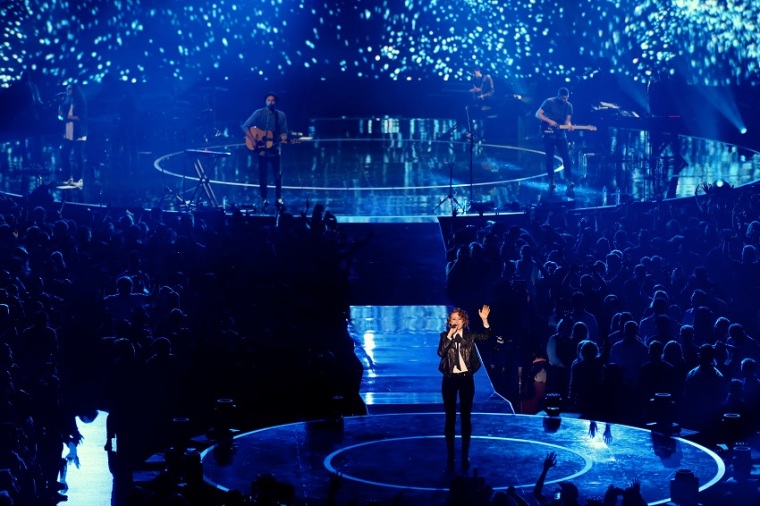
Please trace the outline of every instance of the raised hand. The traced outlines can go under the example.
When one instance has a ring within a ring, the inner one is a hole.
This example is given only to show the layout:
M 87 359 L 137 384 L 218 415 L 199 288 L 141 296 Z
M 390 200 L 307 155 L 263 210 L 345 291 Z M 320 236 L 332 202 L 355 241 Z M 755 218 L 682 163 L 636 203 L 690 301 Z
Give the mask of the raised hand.
M 544 469 L 547 470 L 555 466 L 556 464 L 557 456 L 555 452 L 549 452 L 546 457 L 543 464 Z
M 603 439 L 605 444 L 609 445 L 612 442 L 613 438 L 612 433 L 611 424 L 607 423 L 606 425 L 605 423 L 605 429 L 603 435 Z
M 589 438 L 594 439 L 596 435 L 597 429 L 597 423 L 594 421 L 590 421 L 589 425 L 589 429 L 588 432 Z
M 618 500 L 618 496 L 622 495 L 623 490 L 611 484 L 608 488 L 603 499 L 603 506 L 615 506 Z

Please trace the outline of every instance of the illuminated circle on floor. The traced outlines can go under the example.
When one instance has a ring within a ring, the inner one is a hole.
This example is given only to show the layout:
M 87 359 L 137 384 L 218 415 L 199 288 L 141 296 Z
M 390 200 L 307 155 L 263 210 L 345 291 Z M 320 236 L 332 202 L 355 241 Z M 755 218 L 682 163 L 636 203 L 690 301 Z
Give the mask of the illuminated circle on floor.
M 391 438 L 366 442 L 342 448 L 328 455 L 324 461 L 325 467 L 332 473 L 338 475 L 342 478 L 366 484 L 391 488 L 423 490 L 428 491 L 447 491 L 450 487 L 423 487 L 390 483 L 386 482 L 380 482 L 345 473 L 333 464 L 338 457 L 344 457 L 354 450 L 364 450 L 369 446 L 381 444 L 395 444 L 399 443 L 406 444 L 412 440 L 439 440 L 445 437 L 438 435 L 436 436 L 418 436 L 398 438 Z M 589 471 L 592 466 L 592 461 L 584 455 L 578 452 L 559 445 L 531 440 L 493 436 L 472 436 L 472 439 L 495 441 L 545 447 L 546 451 L 555 451 L 558 455 L 558 459 L 566 462 L 572 459 L 578 462 L 578 470 L 570 474 L 545 481 L 546 485 L 574 479 Z M 535 480 L 529 483 L 501 485 L 489 484 L 494 490 L 506 490 L 510 485 L 516 488 L 533 487 L 535 484 Z M 497 450 L 505 455 L 510 455 L 508 450 Z M 540 453 L 530 452 L 534 455 L 541 455 Z M 383 454 L 388 454 L 388 450 L 384 450 Z M 348 459 L 354 462 L 358 459 Z M 573 457 L 568 458 L 568 453 Z M 473 465 L 473 469 L 478 466 Z
M 472 182 L 466 181 L 453 184 L 454 188 L 501 186 L 510 183 L 542 180 L 547 176 L 543 165 L 545 155 L 543 151 L 526 147 L 494 144 L 484 144 L 492 154 L 484 158 L 489 164 L 505 170 L 478 170 L 479 178 Z M 196 152 L 202 157 L 204 152 L 230 154 L 248 151 L 242 143 L 230 143 L 168 153 L 157 157 L 153 163 L 154 169 L 163 175 L 185 180 L 198 181 L 197 174 L 185 174 L 185 160 L 188 152 Z M 357 184 L 347 185 L 344 180 L 333 185 L 328 184 L 316 186 L 300 184 L 288 186 L 287 181 L 281 187 L 285 190 L 308 190 L 328 192 L 382 191 L 393 192 L 401 190 L 437 190 L 449 188 L 449 178 L 445 178 L 435 183 L 426 184 L 412 183 L 374 185 L 362 180 Z M 259 187 L 258 179 L 248 182 L 238 180 L 233 171 L 217 170 L 210 170 L 208 183 L 233 187 Z M 384 145 L 388 143 L 387 139 L 326 138 L 318 140 L 321 146 L 335 144 L 362 146 Z M 427 143 L 447 147 L 450 143 L 442 141 L 422 141 L 415 139 L 400 139 L 396 141 L 411 144 Z M 304 164 L 296 164 L 288 169 L 292 179 L 298 179 L 297 174 L 298 170 L 312 170 Z M 347 165 L 356 165 L 355 169 L 359 175 L 363 171 L 361 163 L 355 164 L 355 154 Z M 554 156 L 556 163 L 555 173 L 563 169 L 559 156 Z M 422 168 L 426 166 L 424 160 L 415 160 L 409 164 Z M 463 154 L 457 166 L 464 167 L 468 157 Z M 374 160 L 377 165 L 392 165 L 392 163 L 384 160 Z M 524 160 L 518 164 L 517 158 L 536 158 L 527 164 Z M 513 162 L 507 161 L 510 156 L 517 159 Z M 465 146 L 468 144 L 459 142 L 456 145 Z

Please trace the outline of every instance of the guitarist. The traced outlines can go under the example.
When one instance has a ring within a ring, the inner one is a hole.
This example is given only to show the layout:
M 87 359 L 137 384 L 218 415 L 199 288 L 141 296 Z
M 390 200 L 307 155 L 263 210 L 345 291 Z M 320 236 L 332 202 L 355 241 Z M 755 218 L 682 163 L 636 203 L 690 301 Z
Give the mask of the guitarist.
M 267 167 L 271 167 L 275 180 L 275 195 L 277 207 L 281 208 L 284 204 L 282 198 L 282 179 L 280 149 L 281 144 L 287 141 L 288 135 L 287 121 L 285 113 L 275 108 L 278 96 L 274 93 L 270 92 L 265 95 L 266 107 L 257 110 L 241 125 L 246 137 L 246 145 L 253 150 L 258 159 L 260 191 L 262 202 L 262 208 L 268 207 L 267 192 Z
M 573 105 L 568 101 L 569 90 L 563 87 L 558 90 L 557 96 L 546 99 L 539 108 L 535 115 L 541 122 L 541 128 L 545 149 L 545 163 L 547 174 L 549 178 L 549 191 L 552 196 L 555 189 L 553 159 L 556 150 L 562 160 L 567 184 L 566 195 L 574 198 L 574 183 L 572 177 L 572 161 L 570 156 L 567 138 L 565 130 L 559 127 L 564 126 L 569 130 L 573 129 L 571 122 L 573 111 Z
M 495 93 L 493 78 L 488 74 L 483 74 L 481 66 L 476 66 L 472 68 L 473 87 L 469 90 L 472 96 L 473 102 L 472 106 L 467 107 L 472 132 L 483 141 L 485 136 L 485 119 L 488 113 L 493 108 L 493 101 Z

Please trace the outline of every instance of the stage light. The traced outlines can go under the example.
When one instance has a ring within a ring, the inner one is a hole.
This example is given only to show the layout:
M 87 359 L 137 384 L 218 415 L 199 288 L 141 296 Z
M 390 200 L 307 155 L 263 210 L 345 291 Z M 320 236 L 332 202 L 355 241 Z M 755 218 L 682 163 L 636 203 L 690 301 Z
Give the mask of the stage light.
M 678 469 L 670 483 L 671 500 L 677 504 L 697 504 L 697 497 L 699 490 L 699 480 L 692 470 L 686 469 Z
M 508 6 L 479 2 L 434 2 L 420 5 L 412 12 L 387 0 L 378 1 L 375 9 L 346 9 L 327 2 L 308 4 L 301 1 L 284 5 L 273 0 L 261 2 L 266 21 L 259 15 L 225 15 L 226 10 L 239 11 L 236 2 L 225 0 L 212 4 L 189 0 L 181 7 L 142 0 L 130 0 L 128 8 L 101 9 L 98 0 L 79 1 L 83 15 L 78 33 L 67 37 L 71 54 L 95 54 L 75 61 L 76 68 L 68 70 L 66 52 L 53 53 L 45 66 L 53 77 L 65 77 L 72 71 L 91 80 L 95 67 L 107 58 L 113 58 L 115 75 L 135 70 L 140 64 L 133 56 L 147 51 L 145 75 L 149 81 L 154 72 L 176 71 L 178 79 L 188 79 L 212 68 L 224 68 L 245 52 L 245 43 L 251 36 L 272 51 L 266 62 L 256 62 L 255 69 L 263 74 L 292 65 L 329 73 L 330 77 L 345 73 L 396 80 L 414 80 L 432 77 L 460 79 L 466 77 L 471 54 L 488 63 L 490 73 L 511 80 L 532 79 L 533 72 L 574 83 L 601 59 L 608 61 L 613 72 L 642 81 L 660 64 L 681 61 L 706 62 L 683 69 L 696 82 L 717 86 L 741 82 L 758 83 L 760 76 L 754 26 L 743 21 L 757 18 L 760 8 L 757 2 L 744 2 L 741 9 L 726 9 L 721 2 L 675 2 L 666 6 L 661 0 L 631 0 L 589 3 L 576 17 L 565 11 L 566 20 L 550 15 L 556 4 L 547 0 L 521 0 Z M 60 23 L 57 2 L 42 1 L 35 10 L 19 9 L 0 19 L 0 26 L 14 38 L 0 47 L 7 60 L 0 59 L 0 74 L 13 76 L 21 65 L 39 65 L 44 51 L 57 42 L 52 27 Z M 354 61 L 363 48 L 388 43 L 395 49 L 390 62 L 382 66 L 369 61 L 350 70 L 332 65 L 336 58 Z M 171 61 L 154 50 L 152 34 L 161 31 L 163 47 L 184 47 L 185 59 Z M 566 37 L 546 37 L 570 26 Z M 344 47 L 334 55 L 334 33 Z M 292 37 L 293 27 L 310 34 L 306 37 Z M 554 53 L 568 63 L 564 66 L 554 64 Z M 420 56 L 439 52 L 444 54 L 434 60 Z M 626 22 L 635 12 L 637 23 Z M 161 30 L 165 23 L 174 29 Z M 679 55 L 674 47 L 684 47 Z
M 751 448 L 743 443 L 738 443 L 732 450 L 733 457 L 732 459 L 735 476 L 738 475 L 744 478 L 749 478 L 751 474 L 752 469 L 751 452 Z
M 553 417 L 559 417 L 560 415 L 562 399 L 559 393 L 550 393 L 545 396 L 545 410 L 548 416 Z
M 670 393 L 655 393 L 653 397 L 649 400 L 649 411 L 652 421 L 645 425 L 651 430 L 653 434 L 657 434 L 668 435 L 680 432 L 680 425 L 675 422 L 675 404 Z
M 741 127 L 739 130 L 740 134 L 744 135 L 745 134 L 749 131 L 748 130 L 746 127 Z

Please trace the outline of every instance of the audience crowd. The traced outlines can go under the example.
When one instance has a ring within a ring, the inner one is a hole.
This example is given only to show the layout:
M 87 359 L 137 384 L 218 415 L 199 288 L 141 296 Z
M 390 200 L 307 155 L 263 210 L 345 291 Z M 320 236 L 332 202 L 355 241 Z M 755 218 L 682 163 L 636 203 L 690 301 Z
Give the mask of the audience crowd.
M 274 221 L 250 220 L 237 211 L 228 216 L 212 211 L 170 214 L 156 209 L 139 214 L 81 207 L 68 216 L 54 205 L 32 205 L 7 198 L 0 201 L 0 424 L 0 504 L 53 504 L 65 499 L 67 463 L 78 463 L 76 417 L 86 424 L 103 411 L 108 413 L 106 447 L 122 504 L 253 504 L 240 490 L 215 499 L 192 488 L 178 489 L 173 482 L 147 490 L 130 485 L 131 472 L 155 451 L 181 448 L 188 436 L 205 432 L 211 440 L 233 427 L 249 429 L 300 419 L 365 413 L 358 391 L 363 371 L 347 328 L 350 258 L 360 243 L 344 236 L 335 218 L 320 205 L 296 215 L 284 213 Z M 703 196 L 682 201 L 628 204 L 590 212 L 540 206 L 528 211 L 517 225 L 488 221 L 455 229 L 448 241 L 447 289 L 451 303 L 472 313 L 483 303 L 491 304 L 494 338 L 479 350 L 495 386 L 522 413 L 540 413 L 550 398 L 562 400 L 560 408 L 591 420 L 655 427 L 666 435 L 685 430 L 707 445 L 750 440 L 757 431 L 760 384 L 757 373 L 760 299 L 760 198 L 750 188 L 707 188 Z M 497 493 L 462 476 L 452 482 L 450 504 L 475 504 L 473 496 L 487 489 L 483 504 L 523 504 L 525 499 L 513 489 Z M 540 503 L 577 504 L 584 493 L 568 482 L 554 500 L 543 495 L 542 484 L 557 456 L 547 455 L 533 495 Z M 590 498 L 586 504 L 644 504 L 637 482 L 622 490 L 611 485 L 607 498 Z
M 230 216 L 214 211 L 172 214 L 155 209 L 140 215 L 67 205 L 64 215 L 56 205 L 32 206 L 7 198 L 0 200 L 0 466 L 0 504 L 32 505 L 52 504 L 66 499 L 65 469 L 69 462 L 78 464 L 76 448 L 81 438 L 75 419 L 90 422 L 101 411 L 108 412 L 106 448 L 121 504 L 183 504 L 172 486 L 141 492 L 130 484 L 131 472 L 156 451 L 183 448 L 185 438 L 203 433 L 216 438 L 234 427 L 242 431 L 302 419 L 366 413 L 358 391 L 363 371 L 347 328 L 348 269 L 355 244 L 343 235 L 334 216 L 319 205 L 298 215 L 283 213 L 275 220 L 250 220 L 237 211 Z M 209 498 L 193 492 L 193 504 L 212 504 Z

